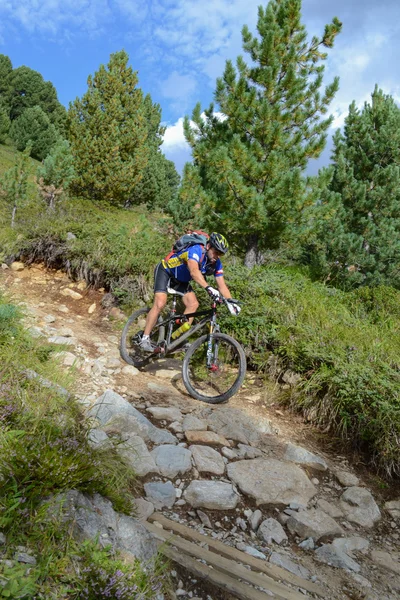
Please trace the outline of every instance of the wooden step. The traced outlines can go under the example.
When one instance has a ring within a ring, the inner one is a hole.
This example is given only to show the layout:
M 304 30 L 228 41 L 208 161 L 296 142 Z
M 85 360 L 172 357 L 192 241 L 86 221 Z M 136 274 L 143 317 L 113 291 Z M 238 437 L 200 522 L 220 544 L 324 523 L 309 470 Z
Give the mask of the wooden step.
M 203 544 L 207 544 L 210 551 L 219 555 L 250 566 L 251 568 L 267 575 L 272 579 L 279 582 L 283 581 L 317 595 L 326 598 L 326 591 L 319 586 L 294 574 L 282 568 L 238 550 L 221 542 L 209 536 L 204 535 L 189 527 L 173 521 L 158 513 L 154 513 L 148 520 L 154 523 L 159 523 L 165 530 L 169 530 L 185 539 Z M 305 595 L 302 595 L 303 600 Z
M 241 584 L 237 589 L 237 598 L 261 598 L 265 599 L 272 596 L 278 600 L 304 600 L 305 595 L 284 585 L 276 581 L 264 573 L 250 570 L 238 562 L 206 549 L 193 542 L 185 540 L 181 536 L 173 534 L 166 530 L 161 528 L 155 524 L 146 523 L 146 527 L 156 538 L 163 542 L 167 542 L 168 546 L 161 548 L 161 551 L 168 556 L 168 552 L 164 552 L 164 548 L 171 549 L 171 546 L 175 546 L 178 550 L 178 556 L 185 556 L 191 558 L 189 562 L 193 567 L 193 559 L 199 559 L 205 561 L 211 566 L 213 571 L 218 571 L 229 578 L 230 592 L 234 593 L 232 589 L 232 581 Z M 269 591 L 263 592 L 250 587 L 246 583 Z M 247 596 L 243 596 L 243 586 L 244 584 Z M 238 551 L 241 559 L 246 555 Z M 253 592 L 257 592 L 256 596 L 250 594 Z M 196 566 L 198 561 L 194 561 Z

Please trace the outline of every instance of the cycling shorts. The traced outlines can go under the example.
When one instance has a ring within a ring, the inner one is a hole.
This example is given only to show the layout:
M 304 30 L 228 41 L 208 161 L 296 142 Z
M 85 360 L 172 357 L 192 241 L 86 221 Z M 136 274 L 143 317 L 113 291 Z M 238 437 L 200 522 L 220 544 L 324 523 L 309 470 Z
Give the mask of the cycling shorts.
M 182 294 L 185 294 L 193 291 L 193 289 L 189 282 L 183 282 L 179 281 L 170 275 L 163 266 L 161 262 L 155 267 L 154 276 L 154 293 L 167 293 L 167 288 L 170 287 L 175 290 Z

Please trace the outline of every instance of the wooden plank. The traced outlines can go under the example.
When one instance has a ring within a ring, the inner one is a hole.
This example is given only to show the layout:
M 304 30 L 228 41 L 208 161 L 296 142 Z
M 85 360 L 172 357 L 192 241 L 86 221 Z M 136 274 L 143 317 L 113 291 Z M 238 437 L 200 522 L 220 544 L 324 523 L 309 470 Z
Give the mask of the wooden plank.
M 207 543 L 210 551 L 214 551 L 220 555 L 240 562 L 248 565 L 266 574 L 276 581 L 284 581 L 325 598 L 327 594 L 322 588 L 315 584 L 277 566 L 247 554 L 210 537 L 202 534 L 186 526 L 166 518 L 163 514 L 155 513 L 149 519 L 149 521 L 159 523 L 166 529 L 170 529 L 184 538 L 196 541 L 200 543 Z
M 306 596 L 279 583 L 262 573 L 252 571 L 244 566 L 201 547 L 196 544 L 186 540 L 154 525 L 147 523 L 146 527 L 155 537 L 172 545 L 189 555 L 204 560 L 214 568 L 230 576 L 241 579 L 249 584 L 266 589 L 273 593 L 276 598 L 280 600 L 304 600 Z
M 271 596 L 259 590 L 256 590 L 250 586 L 240 582 L 233 578 L 196 560 L 168 546 L 162 546 L 162 553 L 168 558 L 179 564 L 192 573 L 198 578 L 220 588 L 221 589 L 228 592 L 241 600 L 271 600 Z

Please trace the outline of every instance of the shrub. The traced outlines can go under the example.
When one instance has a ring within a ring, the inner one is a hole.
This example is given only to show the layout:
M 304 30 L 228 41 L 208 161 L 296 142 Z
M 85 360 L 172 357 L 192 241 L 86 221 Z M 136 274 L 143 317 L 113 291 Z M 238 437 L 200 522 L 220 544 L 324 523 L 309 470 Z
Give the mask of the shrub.
M 256 368 L 265 369 L 272 351 L 279 356 L 283 368 L 289 368 L 303 374 L 303 382 L 290 398 L 291 405 L 302 410 L 316 423 L 337 433 L 344 439 L 364 450 L 371 460 L 389 475 L 400 474 L 400 339 L 399 292 L 386 288 L 345 293 L 310 281 L 300 271 L 270 266 L 247 272 L 237 267 L 229 275 L 229 284 L 234 296 L 238 296 L 245 303 L 239 320 L 227 319 L 224 326 L 246 347 L 249 360 Z

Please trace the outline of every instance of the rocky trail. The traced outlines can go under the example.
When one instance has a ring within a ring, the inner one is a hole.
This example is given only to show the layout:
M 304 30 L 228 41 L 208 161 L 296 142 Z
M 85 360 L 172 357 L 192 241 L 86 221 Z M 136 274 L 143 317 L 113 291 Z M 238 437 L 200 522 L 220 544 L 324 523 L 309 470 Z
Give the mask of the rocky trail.
M 66 369 L 76 370 L 76 394 L 87 414 L 93 418 L 92 444 L 107 444 L 115 437 L 120 440 L 119 450 L 132 465 L 140 477 L 143 495 L 135 501 L 141 522 L 152 521 L 148 528 L 170 529 L 167 519 L 209 539 L 210 549 L 214 542 L 263 562 L 267 569 L 277 569 L 292 596 L 317 597 L 310 584 L 316 584 L 327 599 L 395 600 L 400 597 L 400 497 L 393 492 L 389 498 L 383 497 L 365 470 L 351 466 L 345 456 L 336 456 L 319 442 L 320 437 L 297 416 L 287 412 L 274 403 L 274 386 L 266 387 L 250 373 L 239 394 L 221 406 L 209 406 L 189 398 L 180 381 L 180 365 L 177 359 L 159 360 L 140 372 L 120 359 L 118 348 L 120 324 L 125 317 L 118 308 L 111 306 L 103 290 L 87 290 L 85 282 L 71 282 L 63 272 L 45 270 L 41 264 L 28 267 L 14 262 L 9 269 L 4 264 L 0 273 L 0 286 L 26 309 L 26 324 L 35 336 L 44 336 L 51 342 L 66 345 L 59 358 Z M 244 597 L 204 583 L 201 578 L 177 567 L 175 597 L 211 599 Z M 278 593 L 254 584 L 255 597 L 280 597 Z M 97 500 L 96 511 L 110 514 L 110 506 Z

